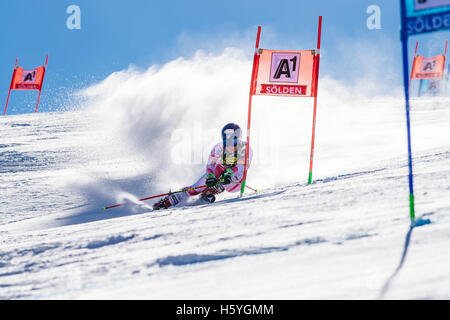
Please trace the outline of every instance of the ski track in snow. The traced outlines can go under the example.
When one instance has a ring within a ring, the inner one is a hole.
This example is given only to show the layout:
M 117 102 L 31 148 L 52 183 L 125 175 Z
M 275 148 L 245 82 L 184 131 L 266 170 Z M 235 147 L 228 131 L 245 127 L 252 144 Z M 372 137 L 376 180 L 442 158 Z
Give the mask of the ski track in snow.
M 66 187 L 66 182 L 88 167 L 93 172 L 111 169 L 123 172 L 135 166 L 136 160 L 107 150 L 98 150 L 95 137 L 102 136 L 84 113 L 53 113 L 2 118 L 0 122 L 0 238 L 0 299 L 96 299 L 100 298 L 161 299 L 377 299 L 387 281 L 399 265 L 409 227 L 409 217 L 406 155 L 400 150 L 398 154 L 387 154 L 375 165 L 354 164 L 355 170 L 328 176 L 318 176 L 312 186 L 301 183 L 264 189 L 256 196 L 250 193 L 241 202 L 228 195 L 215 204 L 180 207 L 165 211 L 150 212 L 144 207 L 137 206 L 101 211 L 102 206 L 115 203 L 114 196 L 106 196 L 94 203 L 84 194 Z M 391 280 L 383 299 L 450 299 L 450 144 L 447 136 L 431 148 L 420 148 L 414 155 L 417 214 L 432 220 L 431 224 L 414 229 L 406 258 L 401 269 Z M 416 123 L 448 127 L 449 111 L 433 116 L 433 110 L 423 109 L 414 114 Z M 132 171 L 131 177 L 115 177 L 110 180 L 121 184 L 121 190 L 133 185 L 136 191 L 145 180 L 145 173 Z

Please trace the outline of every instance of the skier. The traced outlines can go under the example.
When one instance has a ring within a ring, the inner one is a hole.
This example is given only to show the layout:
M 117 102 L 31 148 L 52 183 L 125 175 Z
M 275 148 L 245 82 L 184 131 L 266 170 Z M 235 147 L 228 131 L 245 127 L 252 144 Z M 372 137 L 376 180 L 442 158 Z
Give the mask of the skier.
M 189 197 L 200 195 L 201 199 L 209 203 L 215 202 L 215 195 L 219 194 L 225 191 L 232 192 L 239 192 L 244 175 L 244 171 L 246 150 L 246 142 L 242 142 L 242 132 L 240 127 L 234 123 L 228 123 L 222 130 L 222 142 L 215 145 L 210 154 L 208 160 L 205 174 L 192 186 L 184 188 L 184 192 L 176 194 L 170 194 L 153 205 L 153 210 L 166 209 L 178 204 L 186 202 Z M 252 151 L 249 147 L 249 167 L 252 157 Z M 206 185 L 204 188 L 194 189 L 194 188 Z

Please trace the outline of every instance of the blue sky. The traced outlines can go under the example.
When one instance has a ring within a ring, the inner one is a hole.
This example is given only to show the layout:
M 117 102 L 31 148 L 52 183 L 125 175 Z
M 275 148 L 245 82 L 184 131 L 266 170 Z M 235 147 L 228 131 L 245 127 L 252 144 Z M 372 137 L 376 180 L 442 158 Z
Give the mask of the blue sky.
M 17 0 L 0 2 L 0 36 L 2 44 L 0 52 L 0 104 L 3 111 L 15 59 L 19 57 L 19 66 L 30 69 L 43 64 L 46 53 L 50 55 L 49 66 L 44 85 L 40 111 L 55 111 L 74 90 L 87 86 L 103 79 L 113 72 L 125 69 L 131 64 L 144 68 L 157 64 L 162 64 L 180 56 L 189 57 L 198 49 L 221 51 L 225 46 L 236 46 L 248 51 L 252 55 L 257 25 L 263 25 L 262 47 L 267 47 L 295 42 L 301 45 L 300 50 L 315 47 L 316 38 L 317 16 L 324 15 L 323 49 L 325 54 L 320 75 L 330 75 L 345 82 L 352 59 L 345 59 L 348 44 L 359 44 L 358 51 L 372 54 L 374 48 L 379 48 L 381 56 L 386 54 L 391 68 L 400 67 L 399 15 L 399 2 L 394 0 L 342 0 L 338 1 L 322 0 L 291 0 L 271 1 L 229 0 L 225 1 L 197 0 L 186 1 L 120 0 Z M 8 114 L 26 113 L 34 110 L 36 94 L 29 92 L 13 92 Z M 74 4 L 81 8 L 81 30 L 70 30 L 66 27 L 67 7 Z M 368 6 L 376 4 L 381 8 L 381 30 L 369 30 L 366 26 Z M 438 36 L 428 37 L 425 46 L 440 48 L 441 42 L 449 33 L 443 32 Z M 397 77 L 395 81 L 401 81 L 400 68 Z M 410 39 L 410 48 L 415 44 Z M 437 54 L 433 51 L 424 53 Z

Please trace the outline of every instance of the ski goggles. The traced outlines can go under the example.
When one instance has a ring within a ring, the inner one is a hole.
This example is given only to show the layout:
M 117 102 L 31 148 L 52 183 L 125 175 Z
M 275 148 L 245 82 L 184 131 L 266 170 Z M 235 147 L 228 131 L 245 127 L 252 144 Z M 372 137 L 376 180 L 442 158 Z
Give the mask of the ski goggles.
M 231 130 L 226 130 L 223 134 L 223 142 L 224 146 L 237 146 L 238 144 L 238 139 L 237 134 L 234 130 L 230 129 Z
M 225 140 L 224 138 L 223 143 L 223 144 L 225 147 L 232 146 L 236 147 L 238 145 L 238 141 L 236 137 L 235 139 Z

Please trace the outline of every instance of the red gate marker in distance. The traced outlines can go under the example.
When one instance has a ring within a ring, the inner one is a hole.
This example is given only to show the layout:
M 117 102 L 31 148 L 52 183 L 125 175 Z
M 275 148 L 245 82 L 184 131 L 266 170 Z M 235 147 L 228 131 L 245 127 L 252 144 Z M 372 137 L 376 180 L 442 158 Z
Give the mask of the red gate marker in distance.
M 18 59 L 16 59 L 15 65 L 10 86 L 3 115 L 6 115 L 11 93 L 14 90 L 35 90 L 39 91 L 36 105 L 34 113 L 37 113 L 44 81 L 49 56 L 47 55 L 44 66 L 41 66 L 32 70 L 25 70 L 21 67 L 18 66 Z M 23 75 L 26 71 L 25 76 Z

